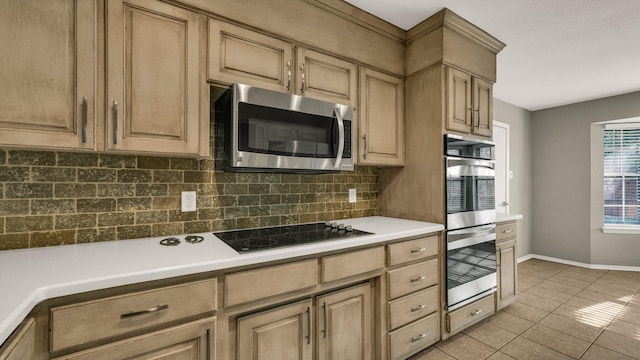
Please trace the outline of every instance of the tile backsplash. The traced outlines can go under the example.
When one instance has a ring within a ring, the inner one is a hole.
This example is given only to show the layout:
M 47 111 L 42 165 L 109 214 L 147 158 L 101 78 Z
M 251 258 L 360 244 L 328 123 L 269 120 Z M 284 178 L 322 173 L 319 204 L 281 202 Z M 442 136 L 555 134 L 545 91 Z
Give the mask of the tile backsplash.
M 330 220 L 378 215 L 378 169 L 373 167 L 358 167 L 351 173 L 309 175 L 262 173 L 229 173 L 214 171 L 213 160 L 116 155 L 108 154 L 10 150 L 0 150 L 0 250 L 149 237 Z M 197 191 L 197 211 L 184 213 L 180 211 L 181 191 Z M 357 188 L 358 202 L 348 203 L 348 188 Z

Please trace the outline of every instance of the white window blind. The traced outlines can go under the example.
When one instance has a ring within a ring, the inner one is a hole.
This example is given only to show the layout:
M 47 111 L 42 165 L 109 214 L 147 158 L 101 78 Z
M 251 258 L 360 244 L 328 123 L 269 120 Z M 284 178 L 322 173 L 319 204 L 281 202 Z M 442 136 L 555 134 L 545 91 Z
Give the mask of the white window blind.
M 604 224 L 636 225 L 640 226 L 640 215 L 639 211 L 640 197 L 640 123 L 631 125 L 627 123 L 618 125 L 606 125 L 604 133 Z

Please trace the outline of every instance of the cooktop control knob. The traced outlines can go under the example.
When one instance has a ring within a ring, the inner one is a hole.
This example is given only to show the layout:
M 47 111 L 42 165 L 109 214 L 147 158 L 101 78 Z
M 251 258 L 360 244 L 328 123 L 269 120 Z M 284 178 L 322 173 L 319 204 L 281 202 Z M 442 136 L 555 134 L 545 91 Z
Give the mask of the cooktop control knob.
M 334 228 L 338 228 L 338 224 L 335 222 L 331 222 L 331 227 Z
M 353 229 L 351 225 L 347 225 L 345 228 L 346 231 L 349 232 L 353 232 Z
M 325 227 L 331 227 L 332 225 L 331 226 L 332 223 L 328 221 L 324 223 Z
M 343 230 L 345 229 L 345 225 L 343 223 L 339 223 L 341 224 L 338 224 L 338 228 L 339 230 Z

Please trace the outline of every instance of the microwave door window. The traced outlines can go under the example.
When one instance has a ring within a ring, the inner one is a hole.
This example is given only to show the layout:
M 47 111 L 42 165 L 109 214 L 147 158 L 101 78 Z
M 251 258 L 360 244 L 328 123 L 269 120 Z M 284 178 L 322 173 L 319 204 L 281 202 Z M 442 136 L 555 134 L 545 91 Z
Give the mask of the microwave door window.
M 332 141 L 334 120 L 330 117 L 307 114 L 246 103 L 239 103 L 238 110 L 238 147 L 240 151 L 289 156 L 321 158 L 331 158 L 335 157 Z M 305 116 L 301 122 L 300 116 Z

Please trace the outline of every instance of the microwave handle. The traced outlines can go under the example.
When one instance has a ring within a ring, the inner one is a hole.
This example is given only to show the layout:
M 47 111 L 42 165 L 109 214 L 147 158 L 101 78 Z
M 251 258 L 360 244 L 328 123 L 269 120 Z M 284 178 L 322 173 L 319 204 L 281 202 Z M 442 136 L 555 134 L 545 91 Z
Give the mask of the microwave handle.
M 338 126 L 338 133 L 339 137 L 338 142 L 338 148 L 334 166 L 335 169 L 339 169 L 342 161 L 344 149 L 345 139 L 344 124 L 342 116 L 340 110 L 340 106 L 335 106 L 334 111 L 335 115 Z

